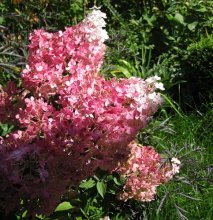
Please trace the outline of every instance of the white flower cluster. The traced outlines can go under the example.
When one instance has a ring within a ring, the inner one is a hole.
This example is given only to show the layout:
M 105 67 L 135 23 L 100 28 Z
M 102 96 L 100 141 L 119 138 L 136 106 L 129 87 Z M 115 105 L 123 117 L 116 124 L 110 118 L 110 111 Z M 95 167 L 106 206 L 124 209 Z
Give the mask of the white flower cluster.
M 156 75 L 153 77 L 149 77 L 151 78 L 146 79 L 146 83 L 147 81 L 149 84 L 153 84 L 154 85 L 156 89 L 162 90 L 166 90 L 165 89 L 163 85 L 163 83 L 157 81 L 161 80 L 161 77 L 159 77 Z
M 99 219 L 102 220 L 110 220 L 110 217 L 109 216 L 105 216 L 105 217 Z
M 155 89 L 163 90 L 165 89 L 163 83 L 159 82 L 160 79 L 161 81 L 161 77 L 160 77 L 156 75 L 155 76 L 147 78 L 145 81 L 150 85 L 153 91 L 153 92 L 148 95 L 149 99 L 153 100 L 154 102 L 154 100 L 158 102 L 162 102 L 162 98 L 160 97 L 159 93 L 157 93 L 156 94 Z
M 174 174 L 179 173 L 181 163 L 179 159 L 178 161 L 178 159 L 173 157 L 171 160 L 172 164 L 172 170 Z
M 83 23 L 89 24 L 88 25 L 89 28 L 87 29 L 88 33 L 88 36 L 87 36 L 91 42 L 97 39 L 98 41 L 99 39 L 102 43 L 109 38 L 106 30 L 104 29 L 103 29 L 106 25 L 106 23 L 104 19 L 106 18 L 106 14 L 102 12 L 97 8 L 93 8 L 92 10 L 87 16 L 84 20 Z

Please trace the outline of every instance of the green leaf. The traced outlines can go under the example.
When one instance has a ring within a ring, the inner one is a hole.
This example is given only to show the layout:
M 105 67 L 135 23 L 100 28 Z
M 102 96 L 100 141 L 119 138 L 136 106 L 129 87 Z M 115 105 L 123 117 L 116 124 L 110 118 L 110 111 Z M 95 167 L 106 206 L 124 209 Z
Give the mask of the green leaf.
M 71 203 L 66 201 L 61 203 L 56 207 L 55 211 L 64 211 L 68 210 L 72 208 L 72 205 L 70 204 Z
M 4 23 L 4 17 L 0 17 L 0 25 Z
M 171 107 L 182 119 L 183 117 L 183 116 L 181 112 L 181 110 L 180 112 L 177 106 L 176 108 L 176 103 L 173 101 L 167 96 L 161 93 L 161 95 L 164 99 Z
M 36 213 L 36 219 L 39 219 L 44 220 L 45 218 L 45 216 L 41 215 L 42 214 L 38 215 Z
M 166 14 L 167 19 L 170 20 L 174 20 L 174 17 L 170 14 Z
M 156 21 L 156 17 L 157 16 L 153 15 L 150 17 L 147 13 L 143 15 L 144 20 L 146 20 L 149 25 L 152 26 L 154 25 L 152 24 Z
M 189 24 L 186 26 L 190 29 L 189 30 L 193 31 L 197 25 L 198 23 L 199 22 L 194 22 Z
M 95 182 L 91 177 L 90 179 L 86 181 L 81 183 L 79 187 L 85 189 L 89 189 L 95 186 Z
M 206 7 L 198 7 L 200 8 L 196 8 L 195 11 L 203 13 L 203 12 L 207 12 L 208 11 Z
M 100 194 L 103 199 L 106 192 L 106 184 L 104 182 L 100 181 L 96 183 L 98 184 L 95 186 L 97 186 L 97 190 L 99 194 Z
M 180 13 L 176 13 L 174 17 L 174 20 L 183 25 L 185 25 L 184 18 Z
M 27 216 L 28 211 L 26 210 L 25 210 L 22 215 L 22 218 L 28 217 Z
M 5 136 L 9 133 L 11 132 L 14 127 L 14 125 L 2 124 L 0 122 L 0 129 L 2 129 L 2 133 L 1 136 Z
M 135 72 L 136 71 L 133 65 L 128 62 L 125 60 L 120 59 L 119 61 L 118 61 L 120 65 L 131 71 Z
M 116 73 L 123 73 L 123 75 L 127 78 L 133 77 L 132 76 L 132 74 L 128 71 L 129 70 L 121 66 L 117 65 L 116 66 L 115 65 L 116 69 L 110 72 L 114 75 L 116 75 Z
M 113 180 L 115 184 L 120 186 L 122 184 L 116 179 L 118 178 L 114 177 Z

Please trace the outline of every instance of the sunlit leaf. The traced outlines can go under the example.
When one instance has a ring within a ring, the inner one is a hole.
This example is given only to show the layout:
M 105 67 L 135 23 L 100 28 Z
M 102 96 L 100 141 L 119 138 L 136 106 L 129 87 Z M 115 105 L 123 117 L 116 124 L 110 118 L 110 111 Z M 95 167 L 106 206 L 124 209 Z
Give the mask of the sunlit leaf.
M 90 178 L 90 179 L 86 181 L 81 183 L 79 187 L 85 189 L 89 189 L 95 186 L 95 181 L 94 180 Z
M 180 13 L 176 13 L 174 17 L 175 21 L 176 21 L 181 24 L 185 25 L 183 14 L 182 16 Z
M 122 73 L 126 78 L 128 78 L 132 77 L 132 74 L 128 71 L 129 70 L 124 67 L 117 65 L 116 66 L 115 70 L 111 71 L 112 74 L 115 75 L 118 73 Z
M 106 192 L 106 184 L 104 182 L 100 181 L 96 183 L 98 184 L 96 185 L 97 187 L 98 192 L 101 196 L 103 199 Z
M 61 203 L 56 207 L 55 211 L 64 211 L 68 210 L 72 208 L 72 205 L 69 203 L 71 202 L 65 201 Z
M 194 30 L 198 23 L 199 22 L 194 22 L 189 24 L 186 26 L 190 29 L 188 30 L 192 30 L 190 31 Z

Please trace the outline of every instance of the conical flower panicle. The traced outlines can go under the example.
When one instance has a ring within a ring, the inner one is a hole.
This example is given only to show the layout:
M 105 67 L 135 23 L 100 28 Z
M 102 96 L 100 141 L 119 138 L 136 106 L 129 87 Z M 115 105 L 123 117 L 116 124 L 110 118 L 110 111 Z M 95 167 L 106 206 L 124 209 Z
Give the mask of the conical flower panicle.
M 0 101 L 0 119 L 15 126 L 13 132 L 0 140 L 0 179 L 4 179 L 0 183 L 1 192 L 0 199 L 0 206 L 3 210 L 9 207 L 13 208 L 19 206 L 19 201 L 24 199 L 31 213 L 51 213 L 56 205 L 60 200 L 60 196 L 66 192 L 68 186 L 78 186 L 79 182 L 92 175 L 97 167 L 111 172 L 117 169 L 123 170 L 119 164 L 128 164 L 127 169 L 138 170 L 144 162 L 153 180 L 144 179 L 144 185 L 138 184 L 136 192 L 133 188 L 134 184 L 129 186 L 129 192 L 126 187 L 132 178 L 138 182 L 141 178 L 122 171 L 128 177 L 122 198 L 126 200 L 128 196 L 145 201 L 151 200 L 156 192 L 156 186 L 162 182 L 156 177 L 157 173 L 150 168 L 151 164 L 159 164 L 157 152 L 149 150 L 154 154 L 145 154 L 143 150 L 132 147 L 129 143 L 134 140 L 138 132 L 145 127 L 162 102 L 160 95 L 156 90 L 163 89 L 163 85 L 159 82 L 160 78 L 156 76 L 145 80 L 138 78 L 105 80 L 99 73 L 103 60 L 106 47 L 104 41 L 109 37 L 104 29 L 106 15 L 99 10 L 95 9 L 89 13 L 87 17 L 77 25 L 55 33 L 49 33 L 43 30 L 35 30 L 30 36 L 29 55 L 26 67 L 23 71 L 22 78 L 22 88 L 18 89 L 10 82 L 5 88 L 1 88 Z M 164 181 L 168 180 L 179 168 L 174 166 L 175 171 L 168 170 L 168 175 L 164 177 Z M 146 195 L 142 196 L 135 196 L 141 191 L 140 187 L 144 187 Z M 133 149 L 136 149 L 141 156 L 134 160 Z M 142 177 L 147 175 L 144 170 L 140 170 Z M 146 188 L 149 184 L 153 188 Z M 156 159 L 151 155 L 157 155 Z

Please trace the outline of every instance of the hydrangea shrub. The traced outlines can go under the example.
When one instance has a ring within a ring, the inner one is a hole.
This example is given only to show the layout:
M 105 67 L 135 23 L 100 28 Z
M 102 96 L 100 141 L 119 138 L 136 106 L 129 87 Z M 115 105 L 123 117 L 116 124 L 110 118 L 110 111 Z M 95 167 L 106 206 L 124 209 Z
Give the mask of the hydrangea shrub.
M 162 102 L 160 95 L 156 90 L 163 89 L 163 85 L 159 82 L 160 78 L 156 76 L 145 80 L 138 78 L 105 80 L 99 73 L 103 60 L 106 47 L 104 41 L 109 38 L 104 28 L 106 15 L 99 10 L 93 9 L 84 20 L 75 26 L 67 28 L 63 32 L 49 33 L 43 30 L 35 30 L 30 36 L 29 55 L 26 66 L 22 74 L 22 85 L 18 89 L 13 82 L 8 82 L 7 87 L 0 87 L 0 118 L 1 122 L 13 125 L 16 129 L 8 135 L 0 138 L 0 207 L 7 212 L 14 210 L 22 202 L 32 214 L 39 213 L 48 214 L 52 212 L 60 200 L 61 195 L 66 192 L 69 186 L 77 187 L 82 180 L 94 174 L 97 167 L 110 172 L 119 172 L 126 180 L 123 192 L 119 193 L 119 198 L 125 200 L 131 198 L 143 201 L 151 201 L 156 193 L 157 186 L 171 179 L 175 173 L 179 172 L 179 161 L 174 158 L 171 164 L 162 165 L 160 155 L 151 147 L 143 147 L 134 141 L 138 132 L 145 127 Z

